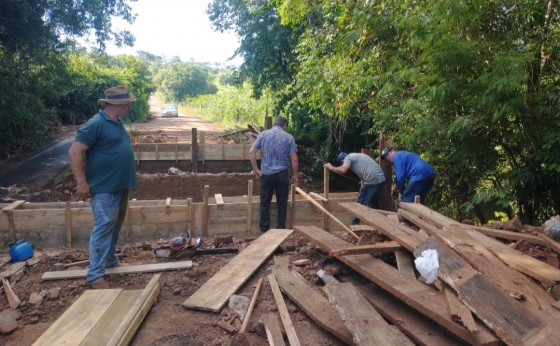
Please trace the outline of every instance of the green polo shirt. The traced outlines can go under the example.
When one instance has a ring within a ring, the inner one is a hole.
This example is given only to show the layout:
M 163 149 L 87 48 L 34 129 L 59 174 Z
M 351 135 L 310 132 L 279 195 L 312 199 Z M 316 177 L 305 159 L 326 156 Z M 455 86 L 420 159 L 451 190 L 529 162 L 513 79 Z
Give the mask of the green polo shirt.
M 86 177 L 91 193 L 106 193 L 134 187 L 138 183 L 136 182 L 135 159 L 130 138 L 121 120 L 115 122 L 102 110 L 85 123 L 78 131 L 75 140 L 89 147 L 85 155 L 85 163 Z

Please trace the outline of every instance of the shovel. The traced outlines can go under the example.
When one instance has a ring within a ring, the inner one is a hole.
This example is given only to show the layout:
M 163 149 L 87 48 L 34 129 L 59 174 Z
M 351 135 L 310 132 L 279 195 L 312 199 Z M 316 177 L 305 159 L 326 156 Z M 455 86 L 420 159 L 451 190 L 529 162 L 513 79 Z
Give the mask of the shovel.
M 244 320 L 239 333 L 234 336 L 229 346 L 246 346 L 250 345 L 250 344 L 245 333 L 249 323 L 261 286 L 262 286 L 263 278 L 261 277 L 258 282 L 253 296 L 248 309 Z

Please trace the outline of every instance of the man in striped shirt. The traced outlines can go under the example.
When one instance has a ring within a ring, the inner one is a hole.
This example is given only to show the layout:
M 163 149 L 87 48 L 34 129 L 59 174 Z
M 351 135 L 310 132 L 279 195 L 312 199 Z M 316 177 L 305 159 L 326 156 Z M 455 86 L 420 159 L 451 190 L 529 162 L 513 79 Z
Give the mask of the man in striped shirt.
M 274 119 L 273 127 L 260 133 L 249 152 L 249 156 L 254 174 L 260 182 L 260 220 L 259 225 L 260 231 L 264 233 L 270 229 L 270 206 L 273 193 L 276 195 L 277 211 L 277 224 L 276 228 L 284 229 L 285 225 L 287 210 L 287 204 L 290 182 L 298 187 L 298 165 L 297 146 L 293 136 L 286 131 L 288 121 L 285 117 L 279 116 Z M 260 170 L 257 164 L 256 153 L 261 150 L 261 165 Z M 290 165 L 292 169 L 292 175 L 290 180 L 289 173 Z

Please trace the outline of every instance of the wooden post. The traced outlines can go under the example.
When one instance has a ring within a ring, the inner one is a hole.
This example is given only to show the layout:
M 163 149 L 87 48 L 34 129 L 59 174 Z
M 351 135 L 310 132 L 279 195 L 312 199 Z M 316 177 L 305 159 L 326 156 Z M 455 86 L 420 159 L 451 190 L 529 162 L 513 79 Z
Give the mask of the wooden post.
M 205 144 L 206 146 L 205 139 L 205 133 L 203 130 L 200 134 L 200 142 L 199 153 L 199 157 L 201 156 L 202 162 L 204 165 L 205 161 Z
M 178 163 L 178 137 L 175 137 L 175 159 L 177 165 Z
M 130 199 L 127 202 L 127 208 L 125 216 L 126 226 L 126 234 L 127 242 L 130 243 L 133 241 L 132 236 L 131 218 Z
M 324 167 L 324 193 L 323 197 L 328 202 L 324 202 L 323 204 L 326 208 L 328 205 L 329 191 L 330 187 L 329 184 L 330 180 L 329 177 L 330 171 L 328 168 Z M 324 212 L 323 223 L 323 229 L 326 231 L 330 230 L 329 229 L 329 216 L 325 213 Z
M 186 222 L 187 230 L 193 230 L 193 211 L 192 198 L 187 198 L 186 205 L 186 214 L 187 212 Z
M 393 211 L 395 210 L 392 199 L 391 195 L 392 177 L 392 164 L 387 160 L 383 160 L 380 158 L 382 150 L 387 146 L 392 145 L 392 141 L 386 139 L 384 133 L 381 132 L 379 136 L 379 146 L 377 155 L 379 158 L 379 164 L 383 171 L 385 176 L 385 183 L 379 195 L 379 203 L 380 209 L 384 210 Z M 375 160 L 375 154 L 374 157 Z
M 156 145 L 156 160 L 159 160 L 159 146 L 156 142 L 155 147 Z
M 192 140 L 191 141 L 191 156 L 192 168 L 192 172 L 198 172 L 197 164 L 198 158 L 198 154 L 197 133 L 197 128 L 193 128 L 191 129 L 192 137 L 191 135 Z
M 65 206 L 65 214 L 66 232 L 67 248 L 72 248 L 72 228 L 71 207 L 71 203 L 70 201 L 66 201 Z
M 266 116 L 265 117 L 265 129 L 271 129 L 272 127 L 272 117 Z
M 209 205 L 208 207 L 209 201 L 209 186 L 205 184 L 204 188 L 203 207 L 203 219 L 202 228 L 203 236 L 208 236 L 208 231 L 209 211 Z
M 140 145 L 139 142 L 136 146 L 137 154 L 137 166 L 139 166 L 140 158 Z
M 248 183 L 247 207 L 247 209 L 246 230 L 248 234 L 251 233 L 252 225 L 253 202 L 253 180 L 249 180 Z
M 15 219 L 14 215 L 13 210 L 16 209 L 20 208 L 25 202 L 25 200 L 18 200 L 3 208 L 2 211 L 3 211 L 8 214 L 8 218 L 10 231 L 12 236 L 12 239 L 14 242 L 17 241 Z
M 289 204 L 290 210 L 290 221 L 289 225 L 292 230 L 295 223 L 295 216 L 296 196 L 296 190 L 294 189 L 298 188 L 293 184 L 291 185 L 290 196 L 290 206 Z
M 416 204 L 420 204 L 421 202 L 421 200 L 419 195 L 415 195 L 414 199 L 414 203 Z

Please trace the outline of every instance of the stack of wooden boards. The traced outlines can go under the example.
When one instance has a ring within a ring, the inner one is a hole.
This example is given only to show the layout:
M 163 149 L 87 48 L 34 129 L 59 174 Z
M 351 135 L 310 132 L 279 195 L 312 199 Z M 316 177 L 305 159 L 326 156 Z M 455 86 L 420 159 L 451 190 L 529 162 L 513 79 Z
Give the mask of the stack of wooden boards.
M 159 294 L 161 287 L 160 279 L 162 274 L 155 274 L 144 290 L 133 290 L 111 289 L 88 290 L 59 318 L 41 336 L 33 345 L 37 346 L 42 345 L 48 346 L 55 345 L 128 345 Z
M 295 272 L 289 269 L 289 257 L 275 257 L 273 271 L 268 277 L 278 308 L 278 312 L 290 345 L 300 344 L 288 313 L 282 308 L 283 300 L 280 290 L 296 305 L 321 327 L 347 344 L 362 345 L 404 345 L 408 344 L 429 345 L 532 345 L 555 344 L 560 338 L 560 313 L 557 303 L 544 289 L 560 281 L 560 270 L 523 254 L 480 232 L 496 233 L 487 229 L 461 224 L 419 204 L 401 203 L 398 214 L 370 209 L 357 203 L 341 203 L 340 207 L 388 237 L 390 241 L 364 246 L 357 246 L 315 226 L 295 226 L 294 231 L 353 269 L 357 273 L 349 276 L 328 279 L 324 288 L 327 299 Z M 255 241 L 231 261 L 182 305 L 187 308 L 219 312 L 232 294 L 245 284 L 281 243 L 291 234 L 291 230 L 270 230 Z M 436 250 L 439 258 L 438 280 L 429 286 L 417 273 L 412 262 L 413 255 L 417 257 L 426 249 Z M 278 318 L 269 314 L 262 317 L 271 344 L 283 343 L 282 336 L 278 334 Z M 397 269 L 373 255 L 394 251 L 397 264 Z M 558 245 L 527 235 L 527 239 L 539 244 L 544 242 L 557 251 Z M 510 236 L 502 231 L 498 237 Z
M 560 340 L 560 312 L 553 306 L 559 304 L 543 289 L 560 280 L 560 270 L 521 253 L 475 230 L 470 226 L 458 223 L 420 204 L 401 203 L 398 216 L 417 226 L 421 231 L 415 230 L 398 221 L 397 216 L 371 209 L 356 203 L 341 203 L 341 207 L 391 239 L 391 249 L 397 242 L 406 251 L 418 257 L 425 249 L 437 250 L 439 261 L 438 280 L 435 285 L 428 285 L 417 279 L 414 271 L 400 270 L 370 255 L 352 252 L 353 245 L 316 227 L 294 227 L 294 231 L 311 241 L 326 252 L 337 254 L 338 258 L 370 281 L 365 287 L 363 283 L 346 286 L 345 291 L 352 292 L 356 287 L 382 316 L 396 325 L 414 342 L 425 345 L 436 344 L 429 334 L 439 326 L 456 342 L 489 345 L 504 343 L 510 345 L 534 345 L 553 344 Z M 382 323 L 373 318 L 363 325 L 370 329 Z M 353 331 L 354 341 L 358 344 L 357 333 Z M 396 256 L 399 269 L 402 257 Z M 345 320 L 358 318 L 345 316 Z M 421 329 L 417 323 L 425 323 Z

